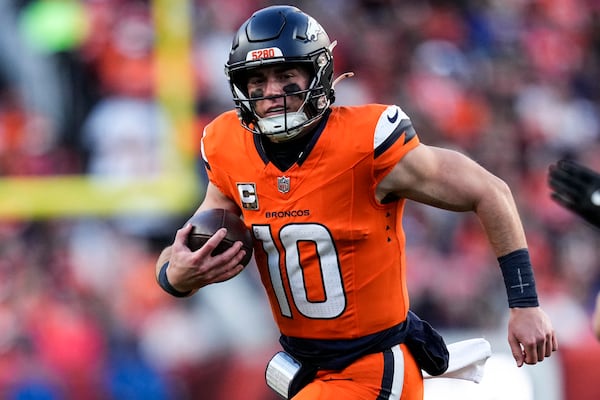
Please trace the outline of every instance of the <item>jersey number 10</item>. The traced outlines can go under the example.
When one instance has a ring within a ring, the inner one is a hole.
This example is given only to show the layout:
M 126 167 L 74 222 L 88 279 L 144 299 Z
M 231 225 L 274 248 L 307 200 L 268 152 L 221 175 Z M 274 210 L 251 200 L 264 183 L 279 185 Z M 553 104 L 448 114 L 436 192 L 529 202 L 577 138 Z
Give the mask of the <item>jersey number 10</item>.
M 270 280 L 282 315 L 292 318 L 292 313 L 286 292 L 280 266 L 280 259 L 287 274 L 291 298 L 298 311 L 307 318 L 322 319 L 330 319 L 338 317 L 344 310 L 346 306 L 346 299 L 341 274 L 339 260 L 333 238 L 327 228 L 319 224 L 310 223 L 306 224 L 291 224 L 283 226 L 279 232 L 279 239 L 282 248 L 278 247 L 274 239 L 269 225 L 253 225 L 254 237 L 261 241 L 263 248 L 267 255 Z M 309 242 L 315 245 L 318 259 L 320 275 L 319 281 L 312 278 L 311 282 L 321 281 L 323 287 L 319 288 L 325 293 L 324 301 L 313 302 L 309 300 L 306 284 L 305 274 L 300 261 L 300 242 Z

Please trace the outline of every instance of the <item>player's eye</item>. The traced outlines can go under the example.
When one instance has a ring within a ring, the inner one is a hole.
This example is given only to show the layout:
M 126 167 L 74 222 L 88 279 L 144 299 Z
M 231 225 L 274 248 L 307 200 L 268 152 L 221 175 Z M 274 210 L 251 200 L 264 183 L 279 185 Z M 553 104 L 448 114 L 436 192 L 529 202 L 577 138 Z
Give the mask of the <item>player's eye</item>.
M 249 87 L 253 87 L 261 85 L 262 82 L 263 81 L 257 78 L 255 79 L 251 79 L 248 81 L 248 85 Z
M 289 71 L 286 71 L 286 72 L 282 74 L 281 79 L 287 81 L 293 80 L 298 76 L 293 69 Z

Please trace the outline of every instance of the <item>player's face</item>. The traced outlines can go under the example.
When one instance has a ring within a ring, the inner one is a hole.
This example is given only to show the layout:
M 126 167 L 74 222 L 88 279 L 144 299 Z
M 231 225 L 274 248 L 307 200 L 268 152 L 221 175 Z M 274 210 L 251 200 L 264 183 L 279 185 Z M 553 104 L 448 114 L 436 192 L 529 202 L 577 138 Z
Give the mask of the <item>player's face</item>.
M 250 98 L 269 97 L 265 99 L 257 100 L 254 105 L 255 112 L 260 118 L 268 117 L 280 114 L 284 112 L 294 112 L 298 111 L 304 100 L 304 94 L 292 95 L 284 97 L 285 93 L 291 93 L 307 89 L 309 84 L 310 77 L 308 72 L 302 68 L 293 66 L 283 66 L 279 66 L 263 67 L 253 70 L 249 77 L 247 86 L 248 92 Z

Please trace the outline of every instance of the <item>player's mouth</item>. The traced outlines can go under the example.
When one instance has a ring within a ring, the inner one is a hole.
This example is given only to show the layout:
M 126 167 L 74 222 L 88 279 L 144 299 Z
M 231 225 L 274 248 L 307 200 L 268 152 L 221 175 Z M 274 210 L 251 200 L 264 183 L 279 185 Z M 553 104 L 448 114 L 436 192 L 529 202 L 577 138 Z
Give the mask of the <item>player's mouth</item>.
M 265 114 L 268 116 L 272 116 L 281 114 L 285 112 L 286 110 L 286 108 L 282 106 L 277 106 L 267 109 L 267 110 Z

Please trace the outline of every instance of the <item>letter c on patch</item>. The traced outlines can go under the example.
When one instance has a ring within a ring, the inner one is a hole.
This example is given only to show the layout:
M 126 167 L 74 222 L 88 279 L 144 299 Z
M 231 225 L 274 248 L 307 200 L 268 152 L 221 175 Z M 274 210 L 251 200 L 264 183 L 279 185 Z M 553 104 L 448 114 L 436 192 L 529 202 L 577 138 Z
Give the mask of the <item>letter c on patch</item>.
M 256 185 L 253 183 L 237 183 L 237 187 L 240 198 L 241 204 L 244 209 L 254 210 L 258 210 L 258 199 L 256 193 Z

